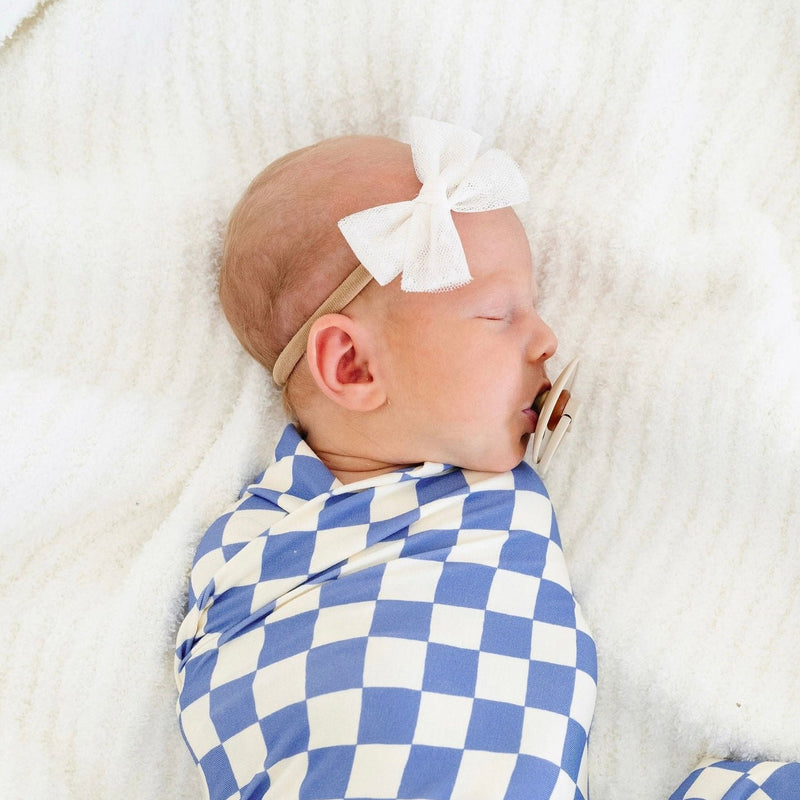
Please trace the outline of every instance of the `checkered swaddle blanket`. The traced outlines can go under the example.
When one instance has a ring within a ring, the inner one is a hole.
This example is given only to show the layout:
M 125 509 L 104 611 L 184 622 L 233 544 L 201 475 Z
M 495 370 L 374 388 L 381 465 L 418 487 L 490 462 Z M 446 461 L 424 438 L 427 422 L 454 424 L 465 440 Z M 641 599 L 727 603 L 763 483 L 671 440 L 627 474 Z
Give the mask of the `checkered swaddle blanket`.
M 744 761 L 740 762 L 709 759 L 693 771 L 670 798 L 670 800 L 800 800 L 800 763 Z
M 474 473 L 432 463 L 342 486 L 289 425 L 278 444 L 274 463 L 204 535 L 192 571 L 188 613 L 179 633 L 176 662 L 181 730 L 214 798 L 476 798 L 581 800 L 587 797 L 586 749 L 596 690 L 596 648 L 571 591 L 551 503 L 537 475 L 526 463 L 505 474 Z

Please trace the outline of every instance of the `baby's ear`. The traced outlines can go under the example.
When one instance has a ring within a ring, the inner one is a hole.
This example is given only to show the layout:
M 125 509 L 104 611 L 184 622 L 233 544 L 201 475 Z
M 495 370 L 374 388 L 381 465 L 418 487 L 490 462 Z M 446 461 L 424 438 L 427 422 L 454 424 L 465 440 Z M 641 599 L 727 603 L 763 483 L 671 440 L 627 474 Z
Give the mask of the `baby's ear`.
M 311 374 L 320 389 L 327 397 L 348 410 L 364 412 L 374 410 L 384 403 L 385 396 L 371 366 L 376 355 L 372 338 L 365 327 L 344 314 L 326 314 L 315 321 L 310 330 L 306 354 Z

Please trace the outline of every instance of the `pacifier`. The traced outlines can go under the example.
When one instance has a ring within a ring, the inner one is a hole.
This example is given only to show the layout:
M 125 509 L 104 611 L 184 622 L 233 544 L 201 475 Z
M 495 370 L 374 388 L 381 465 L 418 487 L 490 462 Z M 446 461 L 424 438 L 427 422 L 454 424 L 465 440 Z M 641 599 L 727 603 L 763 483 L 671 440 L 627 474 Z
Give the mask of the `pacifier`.
M 580 403 L 571 393 L 579 362 L 579 358 L 574 358 L 567 364 L 550 389 L 542 392 L 535 398 L 532 408 L 539 415 L 534 433 L 532 452 L 532 460 L 540 474 L 544 474 L 547 470 L 554 454 L 559 446 L 579 409 Z

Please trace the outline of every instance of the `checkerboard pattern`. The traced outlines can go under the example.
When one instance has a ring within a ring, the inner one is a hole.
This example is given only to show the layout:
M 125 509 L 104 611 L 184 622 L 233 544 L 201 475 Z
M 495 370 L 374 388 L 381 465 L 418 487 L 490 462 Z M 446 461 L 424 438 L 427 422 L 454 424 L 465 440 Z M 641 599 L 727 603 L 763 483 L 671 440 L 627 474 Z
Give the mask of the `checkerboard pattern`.
M 691 774 L 669 800 L 800 800 L 800 763 L 771 762 L 767 761 L 722 761 L 710 759 L 703 763 Z
M 505 474 L 474 473 L 431 463 L 343 487 L 289 426 L 279 442 L 273 464 L 208 531 L 200 544 L 191 578 L 189 611 L 179 633 L 176 660 L 181 729 L 213 798 L 378 798 L 580 800 L 587 798 L 586 749 L 596 690 L 595 646 L 571 591 L 552 507 L 538 476 L 525 464 Z

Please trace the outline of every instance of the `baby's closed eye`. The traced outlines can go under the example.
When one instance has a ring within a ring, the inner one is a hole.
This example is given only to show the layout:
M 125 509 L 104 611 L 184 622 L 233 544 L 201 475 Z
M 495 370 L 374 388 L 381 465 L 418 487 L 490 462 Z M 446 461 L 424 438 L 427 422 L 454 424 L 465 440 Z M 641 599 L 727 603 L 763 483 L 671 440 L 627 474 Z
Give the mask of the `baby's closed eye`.
M 505 306 L 487 306 L 483 308 L 478 312 L 477 316 L 483 320 L 511 323 L 525 316 L 530 312 L 530 310 L 519 306 L 510 304 Z
M 491 321 L 507 321 L 511 319 L 511 314 L 502 312 L 487 312 L 479 315 L 480 319 Z
M 496 321 L 509 321 L 515 316 L 515 309 L 513 303 L 500 300 L 484 300 L 484 302 L 474 308 L 473 311 L 475 317 L 483 320 Z

